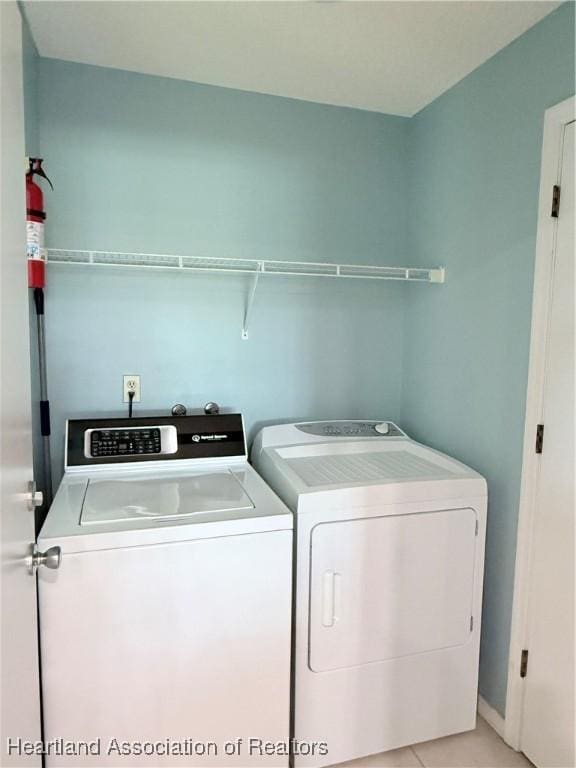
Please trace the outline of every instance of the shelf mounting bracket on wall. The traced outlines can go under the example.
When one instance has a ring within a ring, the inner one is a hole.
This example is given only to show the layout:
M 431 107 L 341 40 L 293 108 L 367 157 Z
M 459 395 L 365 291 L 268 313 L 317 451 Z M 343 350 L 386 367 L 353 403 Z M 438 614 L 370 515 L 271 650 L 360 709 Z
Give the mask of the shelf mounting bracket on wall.
M 260 276 L 263 270 L 263 266 L 262 262 L 258 262 L 257 269 L 253 276 L 247 299 L 244 316 L 242 332 L 241 336 L 243 340 L 249 339 L 248 328 L 251 314 L 254 302 Z

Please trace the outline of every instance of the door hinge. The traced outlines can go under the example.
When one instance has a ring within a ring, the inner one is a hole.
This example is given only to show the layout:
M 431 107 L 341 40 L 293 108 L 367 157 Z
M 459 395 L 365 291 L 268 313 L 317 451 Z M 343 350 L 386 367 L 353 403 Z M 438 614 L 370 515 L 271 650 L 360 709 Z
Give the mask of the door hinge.
M 520 678 L 525 678 L 527 674 L 528 658 L 528 650 L 525 649 L 521 651 L 520 674 Z
M 553 187 L 552 202 L 551 217 L 558 218 L 559 214 L 560 196 L 561 190 L 559 185 L 554 185 Z
M 474 618 L 472 615 L 470 618 L 470 632 L 474 631 L 473 630 L 474 624 Z
M 543 447 L 544 425 L 538 423 L 536 433 L 535 450 L 536 454 L 541 454 L 543 451 Z
M 478 518 L 475 523 L 475 536 L 478 536 L 479 530 L 479 523 Z

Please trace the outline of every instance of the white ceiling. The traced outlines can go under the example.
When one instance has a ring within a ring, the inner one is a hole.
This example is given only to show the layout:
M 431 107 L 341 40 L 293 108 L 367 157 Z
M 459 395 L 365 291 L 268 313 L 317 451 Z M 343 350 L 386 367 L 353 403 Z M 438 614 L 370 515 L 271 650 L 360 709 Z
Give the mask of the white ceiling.
M 196 2 L 151 1 L 113 2 L 37 0 L 23 3 L 40 55 L 73 61 L 318 102 L 408 116 L 413 115 L 557 7 L 560 2 L 513 0 L 490 2 L 482 0 L 393 1 L 303 2 L 298 0 L 250 2 L 240 0 Z

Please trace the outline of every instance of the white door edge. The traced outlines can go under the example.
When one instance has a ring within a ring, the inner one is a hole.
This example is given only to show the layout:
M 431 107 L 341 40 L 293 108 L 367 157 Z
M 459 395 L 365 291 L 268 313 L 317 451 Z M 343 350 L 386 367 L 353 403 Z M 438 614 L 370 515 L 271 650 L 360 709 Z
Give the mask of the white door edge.
M 524 690 L 520 669 L 521 652 L 525 648 L 528 616 L 528 578 L 532 551 L 537 483 L 537 455 L 535 451 L 536 425 L 541 422 L 543 409 L 545 360 L 546 360 L 547 320 L 550 308 L 550 292 L 552 276 L 550 254 L 555 246 L 558 219 L 551 217 L 552 194 L 553 186 L 559 182 L 564 127 L 575 119 L 576 97 L 571 97 L 545 111 L 541 168 L 533 297 L 529 368 L 526 405 L 522 470 L 518 525 L 512 619 L 509 655 L 506 708 L 504 724 L 504 739 L 514 749 L 519 750 Z

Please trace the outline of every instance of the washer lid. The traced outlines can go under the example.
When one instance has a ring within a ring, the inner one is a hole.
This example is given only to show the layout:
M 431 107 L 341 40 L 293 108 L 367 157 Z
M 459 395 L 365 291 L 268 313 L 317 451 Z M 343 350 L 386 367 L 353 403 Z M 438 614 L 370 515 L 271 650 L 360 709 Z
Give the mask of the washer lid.
M 89 480 L 83 501 L 80 519 L 80 525 L 90 525 L 114 522 L 150 519 L 159 521 L 202 513 L 229 510 L 254 509 L 254 505 L 237 478 L 229 470 L 185 476 L 148 479 L 127 477 Z

